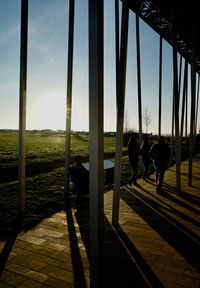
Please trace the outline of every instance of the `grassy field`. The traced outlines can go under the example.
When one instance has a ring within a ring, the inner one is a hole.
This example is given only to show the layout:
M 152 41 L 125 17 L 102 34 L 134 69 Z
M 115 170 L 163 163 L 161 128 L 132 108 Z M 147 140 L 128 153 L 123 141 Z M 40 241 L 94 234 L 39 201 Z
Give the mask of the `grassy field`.
M 64 192 L 64 170 L 65 148 L 65 137 L 63 133 L 48 131 L 40 132 L 37 131 L 33 132 L 27 132 L 26 145 L 26 187 L 25 210 L 25 216 L 22 225 L 23 229 L 28 228 L 54 213 L 65 209 Z M 14 131 L 0 131 L 0 234 L 5 235 L 14 227 L 17 214 L 18 169 L 18 133 Z M 74 154 L 80 154 L 83 158 L 84 163 L 88 161 L 88 156 L 89 142 L 88 135 L 74 133 L 71 138 L 71 149 L 70 153 L 72 162 Z M 104 137 L 104 159 L 113 159 L 115 150 L 115 137 Z M 126 146 L 123 150 L 122 177 L 122 184 L 127 182 L 130 175 L 131 171 L 127 155 Z M 139 174 L 142 174 L 142 165 L 140 165 Z

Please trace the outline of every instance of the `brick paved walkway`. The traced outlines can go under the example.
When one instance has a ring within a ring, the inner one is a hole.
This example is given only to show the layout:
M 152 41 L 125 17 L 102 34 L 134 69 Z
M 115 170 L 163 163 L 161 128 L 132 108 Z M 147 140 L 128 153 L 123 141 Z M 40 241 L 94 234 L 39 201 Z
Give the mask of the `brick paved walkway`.
M 187 187 L 187 173 L 188 165 L 187 161 L 182 163 L 182 173 L 181 180 L 182 190 L 180 194 L 175 193 L 175 167 L 171 167 L 166 173 L 163 192 L 159 194 L 155 193 L 154 175 L 147 181 L 140 179 L 136 187 L 122 186 L 121 192 L 119 226 L 114 229 L 110 223 L 112 207 L 112 191 L 105 192 L 105 213 L 104 258 L 104 273 L 103 288 L 134 287 L 168 287 L 172 288 L 195 287 L 200 288 L 200 165 L 200 159 L 195 159 L 193 165 L 193 187 Z M 13 234 L 8 240 L 0 243 L 0 288 L 6 288 L 17 287 L 22 288 L 53 287 L 58 288 L 75 287 L 80 288 L 89 286 L 88 238 L 89 228 L 87 211 L 76 213 L 70 209 L 66 212 L 60 212 L 43 221 L 33 229 L 17 235 Z

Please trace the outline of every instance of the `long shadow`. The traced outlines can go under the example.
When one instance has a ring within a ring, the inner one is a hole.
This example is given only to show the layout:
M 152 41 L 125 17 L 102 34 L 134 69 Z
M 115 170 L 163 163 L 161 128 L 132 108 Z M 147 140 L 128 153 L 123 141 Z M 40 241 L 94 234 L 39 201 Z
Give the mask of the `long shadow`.
M 158 210 L 156 206 L 152 207 L 140 199 L 141 194 L 134 190 L 134 192 L 126 189 L 121 195 L 122 199 L 135 211 L 143 218 L 146 223 L 147 223 L 162 237 L 177 251 L 190 263 L 195 266 L 199 272 L 200 266 L 200 261 L 199 256 L 200 246 L 197 241 L 191 238 L 188 233 L 182 232 L 185 230 L 179 228 L 178 223 L 175 223 L 174 220 L 170 219 L 168 214 L 162 216 L 160 210 L 158 214 L 156 210 Z M 172 220 L 173 222 L 169 221 L 168 219 Z M 138 197 L 134 196 L 135 193 Z
M 4 269 L 10 253 L 11 252 L 15 242 L 18 234 L 18 230 L 13 231 L 10 235 L 9 235 L 7 240 L 0 254 L 0 277 Z
M 159 198 L 159 199 L 141 186 L 138 185 L 138 187 L 148 195 L 148 194 L 156 200 L 156 201 L 153 200 L 147 197 L 139 192 L 135 190 L 134 191 L 134 195 L 139 197 L 149 205 L 153 208 L 155 209 L 167 219 L 172 223 L 173 223 L 182 230 L 193 238 L 198 241 L 200 241 L 200 239 L 199 235 L 198 235 L 190 229 L 178 221 L 170 215 L 167 212 L 168 212 L 177 216 L 194 225 L 199 226 L 199 222 L 180 211 L 171 206 L 167 203 L 163 201 Z M 159 200 L 159 202 L 164 204 L 164 206 L 161 206 L 157 201 Z M 162 196 L 163 192 L 158 193 Z M 164 212 L 165 209 L 166 212 Z
M 179 194 L 178 195 L 179 197 L 191 202 L 192 203 L 196 205 L 200 205 L 200 197 L 199 197 L 195 195 L 193 195 L 181 190 Z M 173 193 L 175 192 L 176 194 L 176 190 L 173 189 L 175 188 L 170 185 L 166 183 L 164 183 L 163 186 L 167 191 L 168 188 L 168 191 Z
M 163 188 L 164 188 L 160 194 L 165 198 L 188 210 L 198 215 L 200 215 L 200 211 L 194 207 L 192 207 L 186 203 L 177 198 L 173 197 L 174 196 L 168 193 L 172 192 L 169 188 L 165 186 L 165 185 L 164 183 Z M 178 197 L 179 196 L 184 192 L 182 191 L 178 193 Z M 198 203 L 194 203 L 197 205 L 199 205 L 200 203 L 196 202 Z
M 116 230 L 121 240 L 124 244 L 128 250 L 129 252 L 136 261 L 139 266 L 142 270 L 145 276 L 148 280 L 152 288 L 153 287 L 164 287 L 164 286 L 160 280 L 156 275 L 138 250 L 121 227 L 120 225 L 116 225 Z
M 192 195 L 184 191 L 181 191 L 180 195 L 178 196 L 183 198 L 184 198 L 184 199 L 193 203 L 193 204 L 200 205 L 200 197 L 196 196 L 197 195 Z
M 156 201 L 153 200 L 148 198 L 145 198 L 145 196 L 141 194 L 137 191 L 138 195 L 140 195 L 140 198 L 145 200 L 146 203 L 157 210 L 157 211 L 172 223 L 176 225 L 180 229 L 191 236 L 193 238 L 198 241 L 200 241 L 200 236 L 198 235 L 190 229 L 167 213 L 168 212 L 177 216 L 194 225 L 199 226 L 199 221 L 196 220 L 192 218 L 180 211 L 171 206 L 167 203 L 159 198 L 159 199 L 143 188 L 141 186 L 140 189 L 144 191 L 147 194 L 151 195 Z M 161 206 L 157 201 L 159 200 L 160 203 L 163 203 L 164 206 Z M 163 195 L 163 191 L 159 193 L 161 196 Z
M 126 243 L 124 244 L 115 230 L 109 222 L 105 216 L 104 219 L 104 237 L 102 263 L 103 274 L 102 285 L 103 288 L 108 288 L 112 287 L 119 288 L 124 287 L 128 288 L 135 287 L 150 287 L 139 270 L 137 265 L 132 259 L 134 255 L 131 256 L 130 253 L 125 246 Z M 77 223 L 78 223 L 84 244 L 87 252 L 89 256 L 89 253 L 89 215 L 88 210 L 84 209 L 80 209 L 76 214 Z M 143 263 L 144 270 L 145 268 L 146 270 L 147 264 Z M 164 287 L 160 285 L 161 286 L 153 286 L 156 287 Z M 153 278 L 156 278 L 155 274 Z M 157 278 L 157 284 L 159 281 Z M 150 267 L 147 269 L 150 270 Z
M 179 197 L 184 199 L 196 205 L 200 205 L 200 198 L 195 195 L 192 195 L 182 190 L 178 193 L 178 195 Z M 177 195 L 177 189 L 174 187 L 170 185 L 165 182 L 164 181 L 163 186 L 165 189 L 165 190 L 169 192 Z M 180 201 L 180 205 L 190 210 L 195 213 L 199 214 L 199 210 L 196 209 L 188 205 L 180 200 L 173 198 L 176 202 L 177 204 L 179 200 Z M 154 179 L 150 178 L 149 178 L 145 181 L 152 185 L 155 185 L 155 183 Z M 198 189 L 200 189 L 199 187 Z
M 68 209 L 68 206 L 66 210 L 66 215 L 68 228 L 68 232 L 70 244 L 72 261 L 74 276 L 75 286 L 73 287 L 78 288 L 85 288 L 87 287 L 84 275 L 83 267 L 83 263 L 82 262 L 79 248 L 78 243 L 79 245 L 78 240 L 76 234 L 76 229 L 75 229 L 73 217 L 71 209 Z

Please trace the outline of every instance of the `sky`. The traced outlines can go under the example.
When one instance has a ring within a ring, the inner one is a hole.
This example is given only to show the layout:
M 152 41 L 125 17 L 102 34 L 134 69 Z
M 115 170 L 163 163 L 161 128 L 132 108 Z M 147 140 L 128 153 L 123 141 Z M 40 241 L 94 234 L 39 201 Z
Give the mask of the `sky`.
M 26 125 L 27 130 L 38 129 L 65 129 L 66 125 L 67 56 L 68 52 L 68 32 L 69 0 L 29 0 L 28 45 L 27 88 Z M 19 89 L 20 33 L 20 0 L 0 0 L 0 129 L 18 129 L 19 123 Z M 88 131 L 89 124 L 88 93 L 88 0 L 75 0 L 75 7 L 74 56 L 73 71 L 72 104 L 72 131 Z M 159 91 L 158 87 L 159 75 L 159 35 L 140 19 L 141 68 L 142 92 L 142 110 L 147 110 L 151 118 L 147 132 L 158 133 L 158 99 Z M 116 106 L 115 59 L 114 0 L 105 0 L 104 5 L 104 131 L 116 131 Z M 138 131 L 137 71 L 136 52 L 135 19 L 135 15 L 131 10 L 129 21 L 129 31 L 125 106 L 126 124 L 130 130 Z M 171 133 L 172 95 L 173 76 L 172 65 L 172 47 L 163 40 L 163 79 L 162 124 L 162 134 Z M 143 121 L 143 131 L 146 131 L 145 125 Z

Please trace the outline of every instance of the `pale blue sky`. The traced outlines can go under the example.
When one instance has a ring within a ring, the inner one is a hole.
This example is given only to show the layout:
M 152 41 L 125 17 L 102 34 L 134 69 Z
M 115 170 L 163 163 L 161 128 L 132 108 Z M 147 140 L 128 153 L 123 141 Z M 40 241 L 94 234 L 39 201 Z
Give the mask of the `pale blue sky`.
M 66 86 L 67 48 L 68 19 L 69 1 L 65 0 L 29 0 L 29 29 L 28 54 L 27 129 L 65 129 Z M 20 28 L 20 0 L 0 0 L 0 128 L 18 129 L 19 93 L 19 50 Z M 88 4 L 86 0 L 75 0 L 75 11 L 74 65 L 72 112 L 72 130 L 88 130 Z M 158 98 L 159 36 L 141 20 L 140 22 L 142 98 L 143 111 L 146 107 L 153 119 L 149 127 L 149 132 L 158 133 Z M 105 0 L 104 25 L 105 53 L 104 66 L 104 131 L 116 131 L 115 79 L 115 43 L 114 20 L 114 0 Z M 131 11 L 129 25 L 128 58 L 125 109 L 128 120 L 128 125 L 130 129 L 138 130 L 137 81 L 135 38 L 135 14 Z M 164 40 L 163 51 L 163 98 L 162 129 L 163 133 L 171 133 L 172 88 L 172 49 Z

